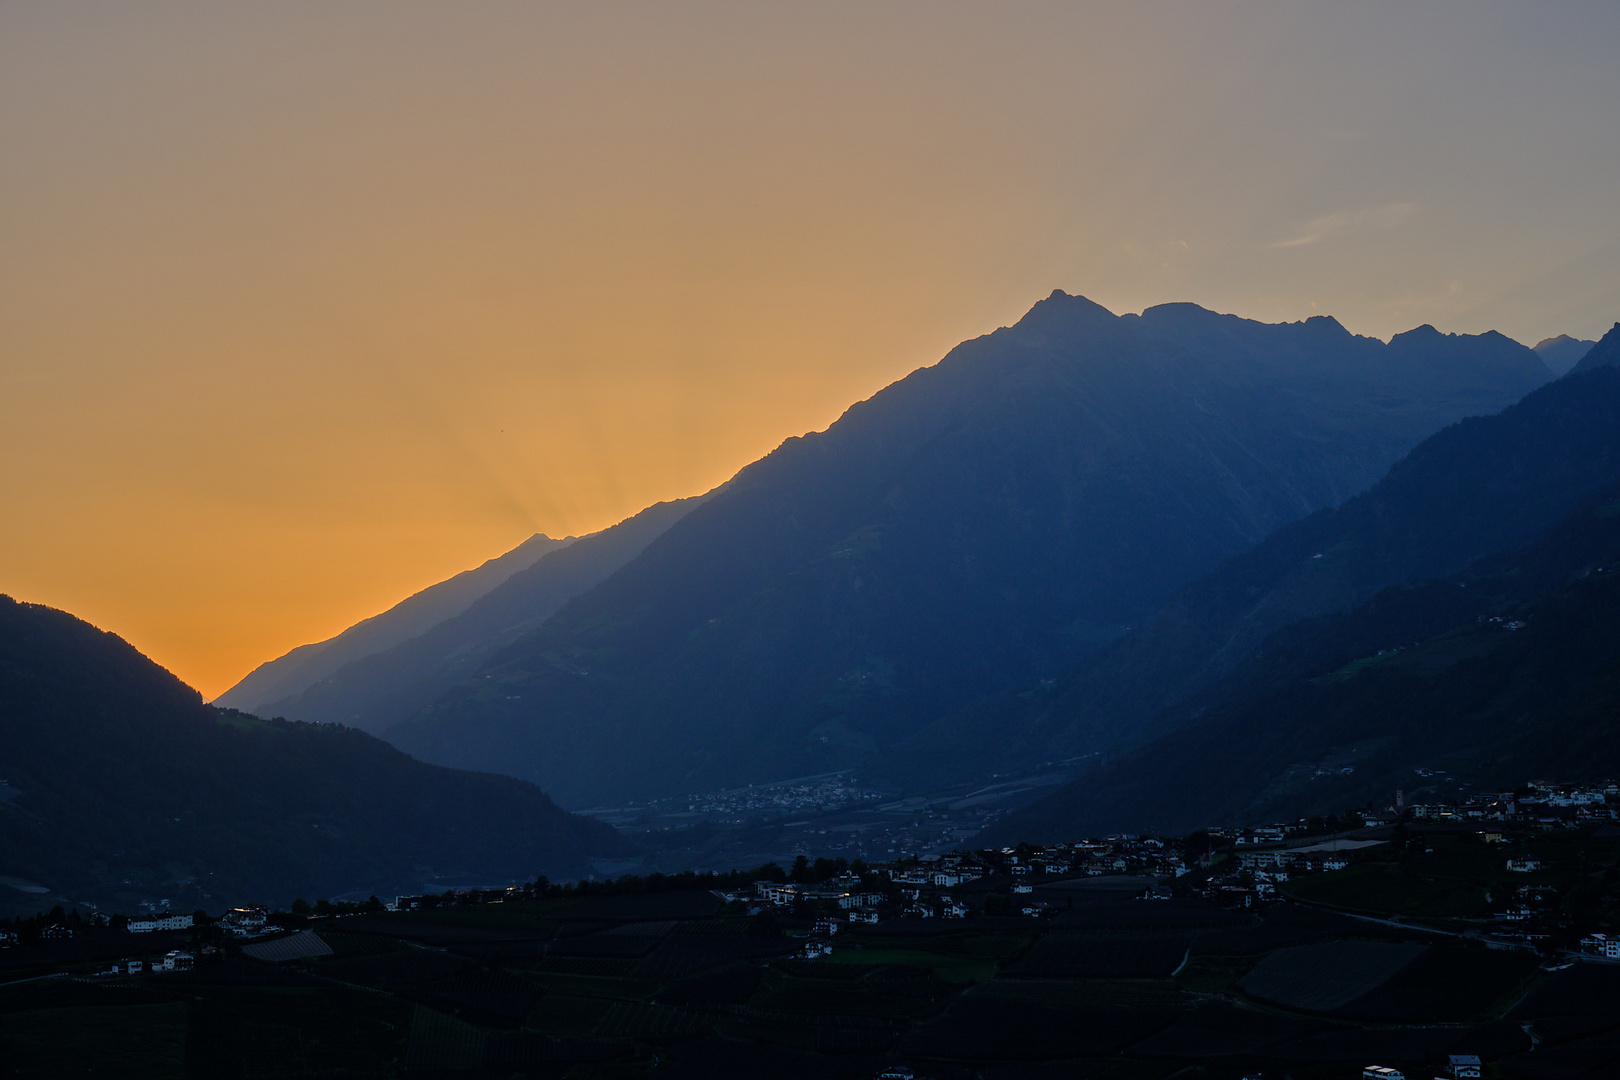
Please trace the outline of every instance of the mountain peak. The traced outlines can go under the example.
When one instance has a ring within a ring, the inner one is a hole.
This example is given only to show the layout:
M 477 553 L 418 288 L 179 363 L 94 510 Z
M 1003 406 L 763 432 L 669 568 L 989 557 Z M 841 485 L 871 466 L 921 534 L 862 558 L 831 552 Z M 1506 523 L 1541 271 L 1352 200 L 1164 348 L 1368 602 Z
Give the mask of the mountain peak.
M 1545 338 L 1533 346 L 1533 350 L 1539 353 L 1551 348 L 1559 347 L 1567 343 L 1572 343 L 1578 341 L 1567 334 L 1560 334 L 1554 337 Z
M 1573 372 L 1584 372 L 1600 366 L 1613 366 L 1620 367 L 1620 322 L 1617 322 L 1582 358 L 1573 368 Z
M 1334 317 L 1330 315 L 1318 315 L 1309 317 L 1303 322 L 1304 326 L 1320 331 L 1330 331 L 1336 334 L 1347 336 L 1352 336 L 1348 330 Z
M 1104 307 L 1082 296 L 1069 294 L 1055 288 L 1047 297 L 1037 302 L 1012 328 L 1018 331 L 1043 336 L 1051 334 L 1067 334 L 1083 328 L 1105 325 L 1116 321 L 1119 317 Z
M 1220 318 L 1225 316 L 1192 302 L 1181 301 L 1177 302 L 1169 302 L 1149 307 L 1142 312 L 1142 318 L 1192 318 L 1211 317 Z
M 1393 345 L 1397 343 L 1410 344 L 1447 337 L 1436 329 L 1432 324 L 1425 323 L 1409 331 L 1394 335 L 1389 343 Z

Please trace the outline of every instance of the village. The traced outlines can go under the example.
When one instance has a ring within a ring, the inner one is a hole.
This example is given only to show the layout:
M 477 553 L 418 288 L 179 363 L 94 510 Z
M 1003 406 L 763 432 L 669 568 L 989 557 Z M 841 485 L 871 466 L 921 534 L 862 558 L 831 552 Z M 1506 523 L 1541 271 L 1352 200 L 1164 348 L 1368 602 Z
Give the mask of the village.
M 1513 791 L 1477 792 L 1445 803 L 1408 803 L 1399 790 L 1387 806 L 1328 817 L 1241 827 L 1213 827 L 1181 837 L 1119 835 L 1057 844 L 915 853 L 882 863 L 803 855 L 777 880 L 758 880 L 747 890 L 719 894 L 752 916 L 768 912 L 816 916 L 804 955 L 824 955 L 839 924 L 1014 914 L 1035 919 L 1055 912 L 1077 881 L 1107 877 L 1109 885 L 1148 900 L 1195 894 L 1224 907 L 1246 908 L 1291 896 L 1286 884 L 1309 875 L 1339 872 L 1366 858 L 1433 854 L 1437 836 L 1500 852 L 1501 868 L 1524 881 L 1490 893 L 1488 910 L 1472 920 L 1467 933 L 1503 946 L 1538 947 L 1558 936 L 1559 888 L 1543 879 L 1543 859 L 1524 851 L 1528 838 L 1583 828 L 1620 839 L 1620 783 L 1571 787 L 1535 781 Z M 187 930 L 229 942 L 287 931 L 311 914 L 366 910 L 411 910 L 444 903 L 495 902 L 532 892 L 532 885 L 499 889 L 460 889 L 444 895 L 398 896 L 393 903 L 295 905 L 291 913 L 249 904 L 210 918 L 203 912 L 43 917 L 0 930 L 0 949 L 28 940 L 65 940 L 79 927 L 115 927 L 133 934 Z M 873 795 L 850 786 L 842 773 L 787 784 L 745 789 L 703 806 L 706 812 L 737 812 L 745 806 L 787 808 L 838 806 Z M 187 970 L 197 958 L 183 949 L 157 957 L 123 960 L 119 972 Z M 1580 940 L 1580 953 L 1620 960 L 1619 927 L 1588 930 Z
M 1577 971 L 1620 972 L 1620 786 L 1533 785 L 1414 803 L 1397 791 L 1384 806 L 1295 821 L 1209 828 L 1180 836 L 1116 835 L 1049 844 L 909 852 L 881 863 L 806 853 L 747 871 L 625 874 L 613 879 L 401 894 L 389 900 L 295 902 L 286 911 L 248 904 L 220 913 L 142 912 L 132 916 L 54 911 L 0 928 L 0 966 L 17 978 L 190 994 L 196 982 L 378 986 L 422 1004 L 461 1000 L 480 1023 L 538 1025 L 527 1038 L 561 1038 L 603 1002 L 678 1030 L 774 1033 L 782 994 L 843 994 L 836 1009 L 854 1009 L 850 974 L 917 993 L 911 1021 L 839 1018 L 841 1040 L 944 1059 L 1024 1053 L 1065 1056 L 1063 1026 L 1010 1032 L 992 1007 L 998 995 L 1053 994 L 1027 1002 L 1032 1016 L 1059 1015 L 1065 995 L 1077 995 L 1133 1040 L 1132 996 L 1147 993 L 1167 1018 L 1218 1000 L 1241 1008 L 1230 1023 L 1257 1024 L 1255 1007 L 1299 1017 L 1301 1038 L 1323 1015 L 1367 1033 L 1358 1073 L 1369 1080 L 1483 1076 L 1513 1048 L 1458 1022 L 1509 1006 L 1535 985 L 1562 986 Z M 497 1021 L 498 996 L 454 997 L 441 968 L 464 982 L 496 957 L 515 1012 Z M 1419 1023 L 1423 1053 L 1378 1040 L 1368 1021 Z M 1180 1026 L 1139 1044 L 1122 1042 L 1108 1054 L 1183 1054 Z M 866 1076 L 956 1076 L 960 1070 L 892 1060 Z M 591 1019 L 596 1038 L 640 1037 L 641 1026 Z M 709 979 L 721 996 L 719 1005 L 681 1005 Z M 734 1007 L 728 980 L 757 988 Z M 1356 1076 L 1326 1065 L 1294 1076 Z M 1116 1047 L 1097 1032 L 1086 1045 Z

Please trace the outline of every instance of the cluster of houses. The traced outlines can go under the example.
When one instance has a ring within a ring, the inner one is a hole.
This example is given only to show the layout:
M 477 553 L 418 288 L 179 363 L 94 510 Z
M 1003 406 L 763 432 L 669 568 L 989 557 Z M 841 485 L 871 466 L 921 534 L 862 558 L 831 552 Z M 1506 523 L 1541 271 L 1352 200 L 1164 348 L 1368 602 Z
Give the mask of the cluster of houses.
M 1214 876 L 1208 880 L 1204 891 L 1207 898 L 1227 906 L 1252 906 L 1255 902 L 1273 899 L 1277 885 L 1299 875 L 1342 870 L 1350 865 L 1348 853 L 1363 844 L 1352 841 L 1325 841 L 1288 848 L 1235 848 L 1236 871 L 1248 880 L 1238 880 L 1231 874 Z
M 1483 1076 L 1483 1065 L 1479 1056 L 1470 1054 L 1449 1055 L 1446 1076 L 1435 1080 L 1475 1080 Z M 1401 1070 L 1390 1066 L 1368 1065 L 1362 1071 L 1362 1080 L 1406 1080 L 1406 1074 Z
M 265 932 L 269 915 L 268 909 L 261 907 L 251 906 L 230 909 L 213 924 L 232 936 L 251 937 Z M 131 933 L 143 933 L 189 929 L 196 925 L 195 915 L 162 912 L 150 915 L 132 918 L 128 921 L 127 930 Z
M 1446 803 L 1407 801 L 1404 791 L 1398 789 L 1388 806 L 1359 814 L 1359 824 L 1364 827 L 1391 825 L 1403 819 L 1421 822 L 1498 822 L 1545 829 L 1568 828 L 1620 820 L 1620 784 L 1612 782 L 1580 786 L 1568 786 L 1535 780 L 1517 791 L 1488 791 L 1471 793 Z M 1243 827 L 1207 829 L 1210 837 L 1239 846 L 1275 844 L 1302 833 L 1305 821 Z
M 1400 792 L 1390 810 L 1410 813 L 1411 819 L 1423 821 L 1446 821 L 1471 820 L 1510 822 L 1550 829 L 1617 820 L 1616 808 L 1610 805 L 1610 800 L 1620 800 L 1620 785 L 1613 783 L 1571 787 L 1541 782 L 1533 782 L 1519 792 L 1478 792 L 1451 803 L 1406 803 Z
M 173 914 L 166 911 L 152 915 L 131 918 L 127 925 L 127 930 L 132 933 L 144 933 L 162 931 L 190 929 L 196 922 L 192 914 Z
M 189 971 L 195 966 L 196 956 L 192 951 L 175 949 L 167 952 L 161 957 L 150 961 L 136 958 L 123 959 L 115 962 L 106 970 L 98 973 L 105 976 L 135 975 L 149 973 L 178 972 Z
M 745 904 L 749 912 L 815 910 L 828 913 L 831 924 L 874 924 L 885 918 L 965 918 L 980 905 L 984 894 L 994 892 L 1010 897 L 1010 912 L 1034 917 L 1049 913 L 1049 905 L 1034 899 L 1031 879 L 1130 874 L 1157 877 L 1176 877 L 1188 871 L 1181 852 L 1158 837 L 1119 836 L 1060 845 L 961 851 L 902 860 L 872 868 L 864 878 L 850 874 L 815 883 L 756 882 L 751 893 L 726 894 L 728 900 Z M 816 947 L 830 949 L 830 934 L 812 934 Z M 980 898 L 971 906 L 964 890 Z M 993 886 L 984 880 L 994 877 L 999 881 Z

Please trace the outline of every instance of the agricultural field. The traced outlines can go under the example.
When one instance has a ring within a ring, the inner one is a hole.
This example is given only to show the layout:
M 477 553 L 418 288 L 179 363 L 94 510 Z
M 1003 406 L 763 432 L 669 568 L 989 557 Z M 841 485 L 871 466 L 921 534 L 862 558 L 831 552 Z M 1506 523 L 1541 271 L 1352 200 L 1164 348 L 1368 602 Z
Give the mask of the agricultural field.
M 0 958 L 0 1059 L 15 1077 L 341 1077 L 449 1080 L 525 1077 L 588 1080 L 784 1077 L 790 1080 L 856 1080 L 899 1062 L 934 1080 L 1161 1080 L 1173 1076 L 1233 1080 L 1260 1072 L 1316 1080 L 1358 1076 L 1361 1066 L 1379 1060 L 1420 1076 L 1438 1075 L 1447 1053 L 1482 1053 L 1506 1079 L 1613 1076 L 1620 1067 L 1620 966 L 1583 963 L 1551 971 L 1532 954 L 1282 901 L 1233 911 L 1192 896 L 1153 902 L 1122 899 L 1117 891 L 1076 888 L 1046 917 L 939 918 L 841 927 L 827 956 L 803 958 L 810 917 L 747 914 L 707 893 L 615 895 L 308 920 L 332 954 L 271 965 L 229 953 L 184 974 L 100 976 L 83 946 L 42 967 L 39 952 Z M 1464 851 L 1434 870 L 1470 887 L 1495 870 Z M 1375 865 L 1368 882 L 1402 879 Z
M 1292 947 L 1271 953 L 1237 983 L 1240 988 L 1253 997 L 1303 1012 L 1328 1013 L 1377 989 L 1426 952 L 1427 946 L 1421 944 L 1351 939 Z

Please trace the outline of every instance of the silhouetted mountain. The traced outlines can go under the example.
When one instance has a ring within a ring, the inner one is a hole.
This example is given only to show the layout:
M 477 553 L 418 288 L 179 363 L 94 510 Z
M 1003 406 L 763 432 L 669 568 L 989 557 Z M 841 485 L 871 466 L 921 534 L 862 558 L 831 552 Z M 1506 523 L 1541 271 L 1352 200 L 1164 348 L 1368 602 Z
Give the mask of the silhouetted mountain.
M 1055 669 L 1150 614 L 1174 589 L 1287 522 L 1362 490 L 1420 438 L 1466 414 L 1496 411 L 1549 377 L 1535 353 L 1497 334 L 1458 338 L 1424 327 L 1385 343 L 1353 336 L 1328 317 L 1273 327 L 1177 303 L 1120 318 L 1083 299 L 1055 293 L 1014 326 L 973 341 L 852 408 L 826 432 L 789 440 L 671 528 L 636 559 L 446 693 L 428 712 L 388 731 L 391 741 L 432 761 L 498 769 L 541 781 L 569 806 L 782 777 L 880 761 L 943 713 Z
M 1271 634 L 1301 619 L 1347 609 L 1389 586 L 1451 574 L 1484 555 L 1518 546 L 1548 527 L 1593 492 L 1620 478 L 1620 373 L 1606 367 L 1600 374 L 1573 374 L 1538 390 L 1497 416 L 1467 419 L 1427 439 L 1372 489 L 1338 507 L 1291 524 L 1179 591 L 1149 620 L 1123 639 L 1060 672 L 1050 688 L 985 703 L 924 731 L 907 759 L 929 763 L 928 745 L 975 745 L 975 755 L 993 765 L 1094 752 L 1165 729 L 1161 711 L 1225 675 Z
M 505 554 L 420 591 L 381 614 L 368 618 L 325 641 L 301 646 L 276 659 L 263 664 L 215 700 L 216 705 L 254 713 L 266 712 L 265 706 L 295 696 L 352 661 L 379 653 L 418 635 L 466 610 L 472 603 L 520 571 L 528 568 L 549 552 L 570 544 L 572 537 L 558 541 L 538 533 Z
M 1620 506 L 1620 484 L 1593 498 L 1535 543 L 1513 554 L 1493 556 L 1455 577 L 1387 590 L 1353 611 L 1296 624 L 1273 638 L 1169 734 L 996 824 L 992 837 L 1033 839 L 1155 827 L 1174 831 L 1234 821 L 1276 820 L 1388 801 L 1398 786 L 1419 802 L 1437 770 L 1473 788 L 1512 788 L 1533 777 L 1595 781 L 1620 771 Z
M 1614 327 L 1578 361 L 1572 372 L 1584 372 L 1600 367 L 1611 367 L 1620 366 L 1620 323 L 1616 323 Z
M 0 806 L 0 855 L 6 875 L 29 879 L 73 898 L 132 907 L 135 900 L 163 895 L 191 907 L 254 899 L 272 902 L 358 890 L 415 889 L 425 882 L 494 883 L 584 870 L 589 856 L 614 852 L 621 844 L 611 828 L 561 811 L 538 787 L 512 778 L 424 765 L 361 731 L 262 719 L 205 705 L 199 695 L 119 638 L 56 610 L 0 598 L 0 757 L 6 783 Z
M 1596 342 L 1575 339 L 1567 335 L 1559 335 L 1552 338 L 1544 339 L 1532 348 L 1555 375 L 1566 374 L 1591 348 Z
M 457 613 L 390 647 L 343 664 L 294 695 L 266 702 L 258 711 L 264 714 L 314 722 L 340 723 L 377 734 L 424 709 L 453 684 L 470 676 L 489 656 L 541 624 L 571 598 L 584 592 L 624 565 L 702 499 L 694 498 L 658 504 L 608 529 L 571 541 L 567 546 L 543 553 L 532 565 L 505 578 Z

